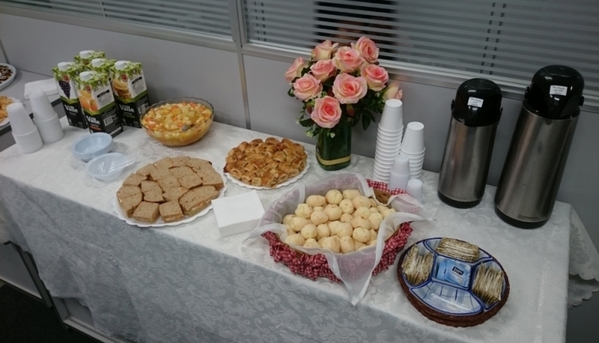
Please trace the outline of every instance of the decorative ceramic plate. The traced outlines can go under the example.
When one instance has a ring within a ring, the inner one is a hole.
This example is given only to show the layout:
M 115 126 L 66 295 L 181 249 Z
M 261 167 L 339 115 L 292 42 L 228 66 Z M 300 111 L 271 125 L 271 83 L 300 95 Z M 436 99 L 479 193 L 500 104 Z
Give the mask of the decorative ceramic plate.
M 492 256 L 484 250 L 479 248 L 479 257 L 472 262 L 468 262 L 440 254 L 435 250 L 442 238 L 438 237 L 420 241 L 404 251 L 399 260 L 398 267 L 398 277 L 400 284 L 408 299 L 417 310 L 428 318 L 442 324 L 461 327 L 478 325 L 495 315 L 507 300 L 510 288 L 508 277 L 500 263 Z M 420 255 L 432 254 L 432 267 L 426 279 L 418 284 L 411 284 L 402 267 L 403 262 L 412 247 L 417 248 Z M 480 290 L 475 288 L 475 281 L 479 273 L 485 273 L 490 270 L 502 279 L 499 300 L 483 300 Z M 456 277 L 448 275 L 453 272 Z
M 240 186 L 245 187 L 250 189 L 265 190 L 277 189 L 283 187 L 287 186 L 296 182 L 302 178 L 307 172 L 310 166 L 309 156 L 306 160 L 304 169 L 297 175 L 280 184 L 279 184 L 272 188 L 260 186 L 255 186 L 247 184 L 235 178 L 228 173 L 225 173 L 226 177 L 234 183 Z
M 211 203 L 204 209 L 198 213 L 194 215 L 175 222 L 166 223 L 159 217 L 157 221 L 154 223 L 149 224 L 149 223 L 140 222 L 132 218 L 127 217 L 125 213 L 119 205 L 118 200 L 116 196 L 114 196 L 111 203 L 114 211 L 119 219 L 120 219 L 131 225 L 133 225 L 144 228 L 152 227 L 156 227 L 175 226 L 191 222 L 198 218 L 204 216 L 213 208 Z M 227 186 L 227 180 L 223 177 L 224 186 L 219 192 L 218 198 L 224 197 Z M 222 173 L 218 172 L 220 173 L 222 177 Z
M 0 63 L 0 90 L 6 87 L 12 83 L 15 78 L 17 74 L 17 72 L 16 68 L 11 65 L 3 63 Z

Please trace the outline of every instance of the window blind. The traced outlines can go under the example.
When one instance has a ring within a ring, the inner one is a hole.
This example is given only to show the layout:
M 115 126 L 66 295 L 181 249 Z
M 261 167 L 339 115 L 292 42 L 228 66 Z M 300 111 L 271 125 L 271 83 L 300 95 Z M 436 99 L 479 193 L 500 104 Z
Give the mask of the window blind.
M 105 18 L 111 20 L 142 25 L 148 25 L 161 28 L 206 34 L 230 38 L 232 37 L 228 2 L 216 0 L 129 0 L 125 1 L 113 0 L 100 1 L 80 0 L 7 0 L 0 3 L 5 5 L 40 10 L 62 14 L 96 18 Z
M 599 6 L 593 1 L 567 0 L 508 0 L 504 1 L 466 0 L 384 0 L 372 1 L 362 0 L 314 1 L 298 0 L 292 1 L 270 0 L 254 1 L 244 0 L 244 9 L 247 41 L 265 46 L 312 49 L 314 45 L 326 39 L 346 44 L 366 34 L 381 48 L 380 57 L 384 62 L 399 63 L 405 66 L 421 67 L 453 73 L 483 77 L 511 84 L 527 85 L 537 70 L 549 64 L 562 64 L 577 69 L 585 78 L 585 97 L 599 101 L 599 20 Z

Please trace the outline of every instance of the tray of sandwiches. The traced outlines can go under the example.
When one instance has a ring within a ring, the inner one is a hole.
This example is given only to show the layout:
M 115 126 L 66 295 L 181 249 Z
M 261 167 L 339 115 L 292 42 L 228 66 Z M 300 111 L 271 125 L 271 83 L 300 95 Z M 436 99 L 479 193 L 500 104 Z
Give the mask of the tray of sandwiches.
M 490 254 L 476 245 L 457 239 L 445 237 L 435 237 L 416 242 L 401 255 L 398 265 L 398 279 L 401 287 L 411 304 L 424 316 L 434 321 L 448 326 L 461 327 L 475 326 L 482 323 L 495 315 L 503 306 L 506 302 L 510 292 L 510 282 L 501 264 Z
M 309 162 L 303 146 L 286 138 L 280 140 L 274 137 L 269 137 L 265 139 L 258 138 L 248 142 L 244 141 L 229 151 L 226 157 L 224 171 L 226 176 L 237 185 L 252 189 L 274 189 L 286 186 L 295 182 L 302 178 L 309 168 Z
M 212 207 L 211 203 L 213 199 L 223 197 L 226 190 L 226 182 L 222 174 L 215 169 L 210 161 L 188 156 L 178 156 L 176 157 L 166 157 L 144 166 L 128 176 L 123 182 L 112 202 L 113 209 L 119 218 L 131 225 L 142 227 L 154 227 L 173 226 L 190 222 L 201 216 L 207 214 Z

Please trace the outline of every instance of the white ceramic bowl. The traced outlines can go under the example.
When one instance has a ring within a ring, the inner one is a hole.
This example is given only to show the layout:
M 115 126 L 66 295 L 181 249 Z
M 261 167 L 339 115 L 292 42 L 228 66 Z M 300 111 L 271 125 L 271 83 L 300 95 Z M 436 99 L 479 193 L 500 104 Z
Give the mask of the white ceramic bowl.
M 119 177 L 124 169 L 125 168 L 117 168 L 111 171 L 111 167 L 117 162 L 122 162 L 122 158 L 124 155 L 120 153 L 107 153 L 96 157 L 89 161 L 86 165 L 86 173 L 91 176 L 103 181 L 111 181 Z
M 82 137 L 73 143 L 71 150 L 75 157 L 82 160 L 87 162 L 96 157 L 108 153 L 111 149 L 113 144 L 113 140 L 111 135 L 102 132 L 98 132 Z

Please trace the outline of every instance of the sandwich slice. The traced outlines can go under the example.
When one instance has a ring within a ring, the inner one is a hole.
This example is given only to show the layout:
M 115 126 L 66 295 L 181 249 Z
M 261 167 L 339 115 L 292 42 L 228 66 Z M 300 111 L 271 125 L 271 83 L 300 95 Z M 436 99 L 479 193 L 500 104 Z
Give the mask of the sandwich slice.
M 140 193 L 136 193 L 125 197 L 121 197 L 117 196 L 118 201 L 120 206 L 125 213 L 128 218 L 131 218 L 134 212 L 138 206 L 142 201 L 142 194 Z
M 188 189 L 183 187 L 173 187 L 165 190 L 163 194 L 164 199 L 168 202 L 169 201 L 178 201 L 184 194 L 188 192 Z
M 202 185 L 203 181 L 201 177 L 195 173 L 191 173 L 193 174 L 185 175 L 178 179 L 179 183 L 184 187 L 190 189 L 195 188 Z
M 224 186 L 224 182 L 220 174 L 212 168 L 203 168 L 196 172 L 201 178 L 203 182 L 202 185 L 205 186 L 213 186 L 217 190 L 221 190 Z
M 158 219 L 159 213 L 159 204 L 142 201 L 135 210 L 133 214 L 133 218 L 138 221 L 146 223 L 154 223 Z
M 145 202 L 162 203 L 164 202 L 164 200 L 162 190 L 149 190 L 151 191 L 144 192 L 144 198 L 143 196 Z
M 166 223 L 174 222 L 183 219 L 185 217 L 179 204 L 177 200 L 173 201 L 170 201 L 159 205 L 159 210 L 162 220 Z
M 124 180 L 123 185 L 140 186 L 141 182 L 147 179 L 147 176 L 145 175 L 134 173 L 132 173 Z
M 191 190 L 186 193 L 179 199 L 179 203 L 181 206 L 185 215 L 192 216 L 200 212 L 204 209 L 210 204 L 211 200 L 217 197 L 219 193 L 213 186 L 201 186 Z

